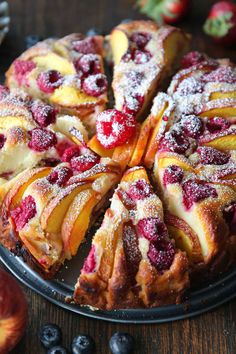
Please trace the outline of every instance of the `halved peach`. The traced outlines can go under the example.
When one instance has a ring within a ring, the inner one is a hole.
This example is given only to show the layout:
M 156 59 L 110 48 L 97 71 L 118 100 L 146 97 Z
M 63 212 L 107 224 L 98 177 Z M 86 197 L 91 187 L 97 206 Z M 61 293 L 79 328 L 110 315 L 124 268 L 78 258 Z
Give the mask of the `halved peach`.
M 96 136 L 95 134 L 89 141 L 87 145 L 90 149 L 97 153 L 99 156 L 104 157 L 109 157 L 111 158 L 113 154 L 114 150 L 115 149 L 106 149 L 101 145 Z
M 67 212 L 69 207 L 73 201 L 76 196 L 82 191 L 91 187 L 91 183 L 82 182 L 80 183 L 74 184 L 67 187 L 60 191 L 58 195 L 49 201 L 48 205 L 44 209 L 41 215 L 41 225 L 44 230 L 49 233 L 55 233 L 55 234 L 60 232 L 62 223 Z
M 141 179 L 145 179 L 149 184 L 149 179 L 146 171 L 144 167 L 140 166 L 129 169 L 125 172 L 123 176 L 121 181 L 124 182 L 129 182 L 131 183 L 135 181 Z
M 62 226 L 62 237 L 64 245 L 64 249 L 69 258 L 77 253 L 79 247 L 84 238 L 86 232 L 89 226 L 91 214 L 92 214 L 94 206 L 98 203 L 99 200 L 96 196 L 96 192 L 91 189 L 86 189 L 78 194 L 73 201 L 68 210 L 65 216 Z
M 127 35 L 124 30 L 118 29 L 120 28 L 116 28 L 111 32 L 110 39 L 110 43 L 113 55 L 113 60 L 115 65 L 119 64 L 120 61 L 123 55 L 127 52 L 129 45 L 129 40 Z
M 55 70 L 59 71 L 62 75 L 71 75 L 76 73 L 75 66 L 66 59 L 54 53 L 48 53 L 48 54 L 41 56 L 37 56 L 32 59 L 35 63 L 45 71 L 46 70 Z

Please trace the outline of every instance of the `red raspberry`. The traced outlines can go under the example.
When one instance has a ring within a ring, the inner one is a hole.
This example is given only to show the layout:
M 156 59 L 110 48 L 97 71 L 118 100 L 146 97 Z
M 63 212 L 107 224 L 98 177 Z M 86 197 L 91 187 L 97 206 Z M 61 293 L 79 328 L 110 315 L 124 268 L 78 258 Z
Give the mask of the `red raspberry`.
M 134 32 L 130 37 L 130 41 L 134 43 L 137 47 L 139 49 L 144 49 L 146 45 L 147 45 L 151 38 L 151 35 L 147 33 L 143 32 Z
M 74 41 L 72 44 L 74 50 L 82 54 L 96 54 L 98 51 L 95 39 L 93 37 L 89 37 L 82 40 Z
M 178 166 L 174 165 L 170 165 L 172 166 L 168 166 L 165 170 L 163 177 L 164 186 L 166 186 L 168 184 L 179 183 L 182 181 L 184 174 L 183 170 Z
M 64 186 L 69 179 L 73 174 L 72 170 L 67 167 L 59 167 L 51 172 L 47 177 L 47 180 L 52 184 L 56 184 L 60 186 Z
M 60 157 L 62 157 L 62 156 L 67 149 L 72 147 L 73 146 L 75 145 L 68 139 L 63 139 L 62 141 L 58 142 L 57 146 L 56 147 L 57 152 Z
M 204 165 L 210 164 L 215 165 L 222 165 L 228 163 L 229 159 L 230 159 L 230 155 L 227 153 L 222 152 L 211 147 L 200 147 L 197 149 L 197 153 L 199 154 L 200 159 L 200 163 Z
M 164 223 L 158 218 L 153 217 L 149 217 L 138 221 L 137 227 L 138 233 L 150 241 L 158 241 L 163 240 L 163 238 L 167 237 L 168 234 L 167 229 Z
M 108 85 L 108 83 L 105 75 L 100 73 L 100 74 L 91 75 L 87 77 L 84 81 L 82 85 L 83 90 L 89 95 L 96 97 L 97 97 L 106 92 Z
M 62 155 L 63 156 L 61 158 L 63 162 L 70 162 L 73 157 L 77 157 L 80 156 L 81 152 L 81 150 L 79 146 L 73 145 L 75 146 L 72 146 L 66 149 Z
M 31 219 L 36 215 L 36 204 L 34 198 L 31 196 L 27 196 L 27 197 L 23 199 L 18 207 L 10 212 L 10 214 L 16 226 L 16 231 L 20 231 L 28 222 Z
M 136 182 L 132 183 L 127 193 L 130 197 L 132 199 L 136 201 L 138 200 L 142 200 L 149 197 L 152 193 L 152 189 L 149 183 L 144 180 L 137 180 Z
M 50 71 L 40 73 L 37 78 L 37 82 L 39 89 L 45 93 L 53 93 L 55 89 L 61 86 L 63 80 L 62 76 L 59 71 L 53 70 L 48 70 Z
M 59 159 L 55 158 L 45 158 L 47 159 L 42 159 L 40 162 L 40 166 L 54 167 L 58 165 L 61 161 Z
M 175 152 L 180 154 L 184 154 L 186 152 L 190 145 L 188 138 L 184 136 L 183 132 L 174 130 L 171 131 L 165 134 L 165 136 L 161 141 L 159 145 L 159 150 L 162 151 L 170 151 Z
M 139 264 L 142 258 L 138 242 L 138 236 L 136 232 L 135 228 L 131 221 L 126 223 L 125 222 L 123 226 L 123 230 L 122 239 L 126 262 L 128 275 L 129 276 L 131 281 L 134 280 L 137 273 L 138 272 Z
M 224 208 L 223 213 L 224 218 L 229 226 L 230 230 L 230 233 L 234 235 L 236 234 L 236 203 L 234 202 Z
M 236 76 L 235 71 L 233 68 L 226 66 L 222 66 L 213 71 L 208 74 L 205 74 L 201 79 L 205 82 L 215 82 L 232 84 L 236 83 Z
M 185 182 L 184 182 L 182 186 L 183 190 L 183 202 L 187 210 L 190 209 L 193 204 L 203 200 L 209 197 L 216 198 L 217 196 L 217 192 L 215 188 L 214 188 L 210 185 L 202 183 L 203 182 L 200 183 L 194 180 L 189 180 Z
M 201 63 L 207 60 L 207 56 L 204 54 L 200 53 L 196 51 L 191 51 L 193 52 L 190 52 L 184 56 L 181 63 L 183 68 L 185 69 L 190 67 Z
M 148 253 L 148 257 L 152 265 L 159 271 L 163 271 L 169 269 L 174 259 L 175 251 L 173 244 L 169 241 L 170 242 L 167 241 L 162 244 L 157 246 L 153 244 L 150 244 Z
M 82 272 L 90 273 L 94 271 L 96 266 L 95 250 L 95 246 L 93 244 L 88 255 L 88 256 L 84 263 L 82 270 Z
M 36 67 L 36 65 L 33 61 L 27 60 L 15 60 L 13 64 L 14 66 L 14 75 L 17 82 L 19 86 L 26 84 L 26 85 L 28 84 L 26 76 Z
M 54 108 L 52 106 L 43 104 L 43 103 L 34 102 L 31 107 L 31 111 L 34 119 L 40 126 L 41 127 L 46 127 L 51 124 L 55 123 L 56 119 L 56 112 Z
M 55 133 L 52 132 L 42 128 L 36 128 L 28 132 L 31 138 L 30 142 L 28 144 L 29 148 L 38 152 L 42 152 L 45 151 L 54 146 L 57 144 L 57 139 Z
M 138 95 L 134 95 L 136 96 L 126 96 L 124 102 L 123 109 L 122 107 L 122 112 L 123 112 L 130 115 L 135 115 L 140 110 L 144 103 L 144 96 Z
M 7 97 L 10 92 L 8 88 L 1 85 L 0 86 L 0 100 L 5 99 Z
M 105 148 L 111 149 L 124 144 L 134 135 L 136 127 L 136 122 L 134 117 L 130 115 L 126 114 L 115 109 L 109 109 L 104 111 L 97 116 L 96 125 L 97 134 L 97 138 L 101 145 Z
M 195 139 L 202 135 L 203 131 L 203 124 L 200 118 L 197 117 L 193 115 L 189 116 L 186 116 L 181 119 L 181 126 L 182 126 L 184 131 L 187 136 Z
M 144 64 L 148 62 L 151 58 L 152 56 L 150 52 L 146 50 L 141 50 L 132 48 L 122 57 L 122 61 L 127 62 L 125 63 L 132 61 L 136 64 Z
M 82 172 L 86 171 L 90 169 L 96 164 L 98 163 L 100 159 L 99 156 L 91 153 L 88 153 L 88 154 L 77 156 L 79 157 L 73 157 L 70 162 L 72 169 L 76 170 L 78 172 Z
M 78 72 L 82 71 L 82 73 L 86 75 L 86 76 L 101 73 L 101 66 L 99 58 L 97 55 L 89 54 L 88 55 L 84 55 L 80 58 L 75 61 L 74 65 L 76 69 Z
M 207 121 L 206 126 L 207 130 L 211 133 L 217 133 L 225 130 L 229 128 L 230 126 L 230 122 L 223 118 L 215 117 Z
M 2 149 L 5 143 L 6 139 L 6 137 L 2 134 L 0 134 L 0 149 Z

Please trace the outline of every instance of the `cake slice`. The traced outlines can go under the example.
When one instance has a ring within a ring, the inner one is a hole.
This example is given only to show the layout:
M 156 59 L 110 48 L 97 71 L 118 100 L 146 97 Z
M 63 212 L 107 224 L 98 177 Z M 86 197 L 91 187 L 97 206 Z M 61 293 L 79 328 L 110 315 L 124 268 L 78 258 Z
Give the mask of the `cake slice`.
M 189 36 L 180 29 L 168 26 L 163 26 L 159 27 L 155 22 L 149 21 L 132 21 L 128 23 L 123 23 L 114 28 L 110 36 L 110 42 L 113 55 L 114 67 L 114 73 L 112 85 L 115 99 L 115 108 L 126 113 L 134 115 L 143 119 L 143 113 L 151 104 L 153 98 L 157 91 L 167 84 L 168 79 L 180 63 L 182 57 L 188 49 L 189 43 Z
M 91 249 L 82 269 L 75 288 L 74 299 L 76 303 L 102 309 L 110 310 L 119 308 L 148 307 L 160 306 L 165 304 L 179 302 L 183 293 L 188 286 L 188 264 L 185 254 L 177 249 L 169 237 L 168 232 L 163 220 L 163 211 L 161 201 L 153 191 L 144 167 L 137 167 L 127 171 L 124 175 L 112 198 L 111 205 L 106 212 L 101 226 L 97 231 L 93 239 Z
M 58 40 L 50 39 L 40 42 L 26 51 L 18 58 L 13 62 L 6 74 L 6 83 L 9 88 L 21 88 L 31 96 L 52 104 L 62 113 L 77 115 L 89 129 L 92 134 L 94 131 L 96 114 L 104 109 L 107 101 L 107 80 L 104 74 L 103 61 L 102 57 L 103 53 L 103 37 L 99 36 L 85 37 L 81 34 L 72 34 Z

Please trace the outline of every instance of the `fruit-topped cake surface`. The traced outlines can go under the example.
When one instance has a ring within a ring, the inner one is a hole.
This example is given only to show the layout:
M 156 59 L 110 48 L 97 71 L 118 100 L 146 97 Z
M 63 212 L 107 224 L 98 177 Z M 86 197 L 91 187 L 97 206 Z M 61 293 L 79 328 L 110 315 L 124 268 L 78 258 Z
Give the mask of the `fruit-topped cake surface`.
M 129 308 L 146 308 L 180 303 L 186 290 L 235 266 L 236 252 L 236 126 L 236 66 L 227 59 L 211 59 L 206 54 L 195 52 L 186 53 L 189 43 L 189 36 L 179 29 L 168 26 L 160 26 L 150 21 L 133 21 L 116 26 L 104 40 L 102 36 L 85 37 L 80 34 L 73 34 L 57 40 L 46 40 L 29 49 L 14 61 L 7 73 L 6 87 L 0 86 L 0 200 L 0 243 L 21 257 L 45 278 L 53 278 L 64 263 L 77 255 L 84 265 L 76 270 L 78 277 L 75 287 L 73 299 L 76 304 L 106 310 Z M 104 70 L 104 61 L 112 58 L 114 64 L 112 86 L 115 100 L 114 107 L 106 108 L 108 85 Z M 85 256 L 80 247 L 85 240 L 89 250 Z M 101 215 L 101 224 L 96 222 Z

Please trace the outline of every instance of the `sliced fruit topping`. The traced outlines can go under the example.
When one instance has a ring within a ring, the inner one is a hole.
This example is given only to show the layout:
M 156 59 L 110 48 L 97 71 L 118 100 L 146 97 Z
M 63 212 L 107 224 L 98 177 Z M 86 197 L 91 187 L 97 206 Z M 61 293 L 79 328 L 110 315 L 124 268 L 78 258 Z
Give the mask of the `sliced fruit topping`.
M 152 189 L 149 183 L 144 180 L 142 180 L 140 179 L 131 184 L 131 185 L 127 193 L 130 197 L 132 199 L 136 201 L 138 200 L 142 200 L 149 197 L 152 193 Z
M 34 102 L 31 107 L 31 111 L 34 119 L 42 128 L 54 123 L 55 123 L 56 119 L 56 112 L 54 108 L 52 106 L 43 104 L 43 103 Z
M 130 37 L 130 41 L 137 46 L 137 48 L 142 49 L 146 48 L 145 47 L 151 39 L 151 35 L 149 33 L 143 32 L 134 32 Z
M 191 51 L 193 52 L 190 52 L 184 56 L 181 63 L 183 68 L 185 68 L 185 69 L 190 67 L 201 63 L 207 60 L 207 56 L 203 54 L 196 51 Z
M 188 137 L 195 138 L 195 139 L 199 137 L 203 132 L 203 124 L 201 120 L 197 117 L 193 115 L 189 115 L 191 116 L 186 116 L 181 119 L 181 124 L 183 128 L 184 132 Z
M 89 273 L 93 272 L 94 271 L 96 267 L 95 251 L 95 247 L 93 244 L 90 250 L 89 254 L 84 263 L 82 270 L 82 272 Z
M 2 134 L 0 134 L 0 149 L 2 149 L 5 143 L 6 139 L 6 137 Z
M 211 133 L 216 133 L 221 132 L 229 128 L 230 126 L 230 122 L 223 118 L 217 117 L 215 117 L 207 121 L 206 125 L 206 129 Z
M 61 86 L 63 81 L 62 75 L 61 75 L 59 71 L 55 70 L 48 70 L 50 71 L 40 73 L 37 78 L 37 82 L 39 89 L 45 93 L 53 93 L 55 89 Z
M 190 209 L 193 204 L 203 200 L 210 197 L 212 198 L 216 198 L 218 196 L 217 193 L 216 189 L 210 185 L 198 182 L 194 180 L 188 180 L 182 184 L 183 192 L 183 202 L 187 210 Z
M 97 46 L 94 38 L 93 37 L 89 37 L 81 40 L 75 41 L 72 44 L 74 50 L 82 54 L 96 54 L 97 52 Z
M 128 62 L 132 61 L 136 64 L 144 64 L 148 62 L 151 58 L 152 56 L 150 52 L 146 50 L 141 50 L 133 48 L 132 48 L 122 57 L 122 61 L 127 63 Z
M 175 250 L 173 244 L 169 241 L 162 241 L 162 242 L 157 245 L 156 245 L 152 243 L 150 244 L 148 253 L 148 257 L 151 263 L 158 271 L 162 271 L 170 268 L 171 265 L 173 261 L 175 253 Z
M 204 165 L 209 164 L 218 165 L 222 165 L 228 163 L 229 159 L 230 159 L 230 155 L 227 153 L 222 152 L 211 147 L 200 147 L 197 149 L 197 153 L 199 154 L 200 159 L 200 163 Z
M 164 172 L 163 179 L 164 186 L 166 186 L 168 184 L 179 183 L 182 181 L 184 174 L 182 168 L 179 168 L 181 167 L 175 165 L 171 165 L 166 168 Z
M 136 125 L 135 118 L 132 116 L 114 109 L 109 109 L 104 111 L 98 115 L 96 122 L 97 138 L 101 145 L 105 148 L 111 149 L 121 145 L 127 142 L 129 138 L 131 138 L 135 132 Z
M 159 148 L 160 151 L 170 151 L 175 152 L 180 154 L 184 154 L 186 152 L 190 145 L 190 143 L 187 137 L 185 137 L 181 131 L 178 131 L 173 129 L 172 131 L 166 133 L 164 138 L 160 141 Z
M 60 186 L 64 186 L 69 179 L 73 174 L 72 170 L 67 167 L 61 167 L 54 170 L 47 176 L 47 180 L 52 184 L 56 184 Z
M 27 84 L 27 80 L 26 76 L 36 67 L 36 65 L 33 61 L 27 60 L 15 60 L 13 66 L 14 64 L 14 74 L 15 78 L 17 81 L 19 86 L 24 85 L 22 84 Z
M 159 218 L 155 217 L 147 217 L 149 218 L 142 219 L 138 221 L 137 228 L 139 234 L 140 234 L 148 240 L 153 242 L 156 241 L 160 241 L 166 238 L 168 234 L 167 229 L 165 225 Z
M 225 219 L 228 224 L 230 229 L 230 233 L 234 235 L 236 234 L 236 204 L 235 202 L 225 207 L 225 209 L 223 211 L 223 215 Z
M 42 152 L 47 150 L 57 144 L 57 141 L 56 134 L 51 131 L 41 128 L 36 128 L 28 132 L 30 136 L 30 141 L 28 144 L 29 148 L 38 152 Z
M 236 74 L 234 69 L 228 66 L 220 66 L 220 67 L 213 71 L 205 75 L 200 79 L 207 83 L 208 82 L 216 82 L 221 83 L 221 82 L 229 84 L 233 84 L 236 83 Z
M 31 196 L 27 196 L 27 197 L 23 199 L 18 207 L 10 212 L 12 218 L 16 226 L 16 230 L 19 231 L 27 224 L 29 220 L 33 218 L 36 214 L 36 204 L 34 198 Z
M 133 95 L 127 95 L 124 100 L 124 104 L 122 109 L 122 113 L 123 112 L 130 115 L 134 115 L 140 110 L 143 105 L 144 101 L 144 96 L 137 94 Z
M 102 94 L 107 91 L 108 83 L 106 77 L 104 74 L 98 73 L 100 74 L 91 75 L 86 78 L 83 82 L 82 87 L 85 92 L 89 95 L 96 97 L 100 96 Z
M 77 71 L 82 73 L 87 76 L 97 74 L 101 72 L 101 66 L 100 61 L 98 55 L 92 54 L 86 54 L 88 55 L 84 55 L 80 58 L 76 60 L 74 64 Z

